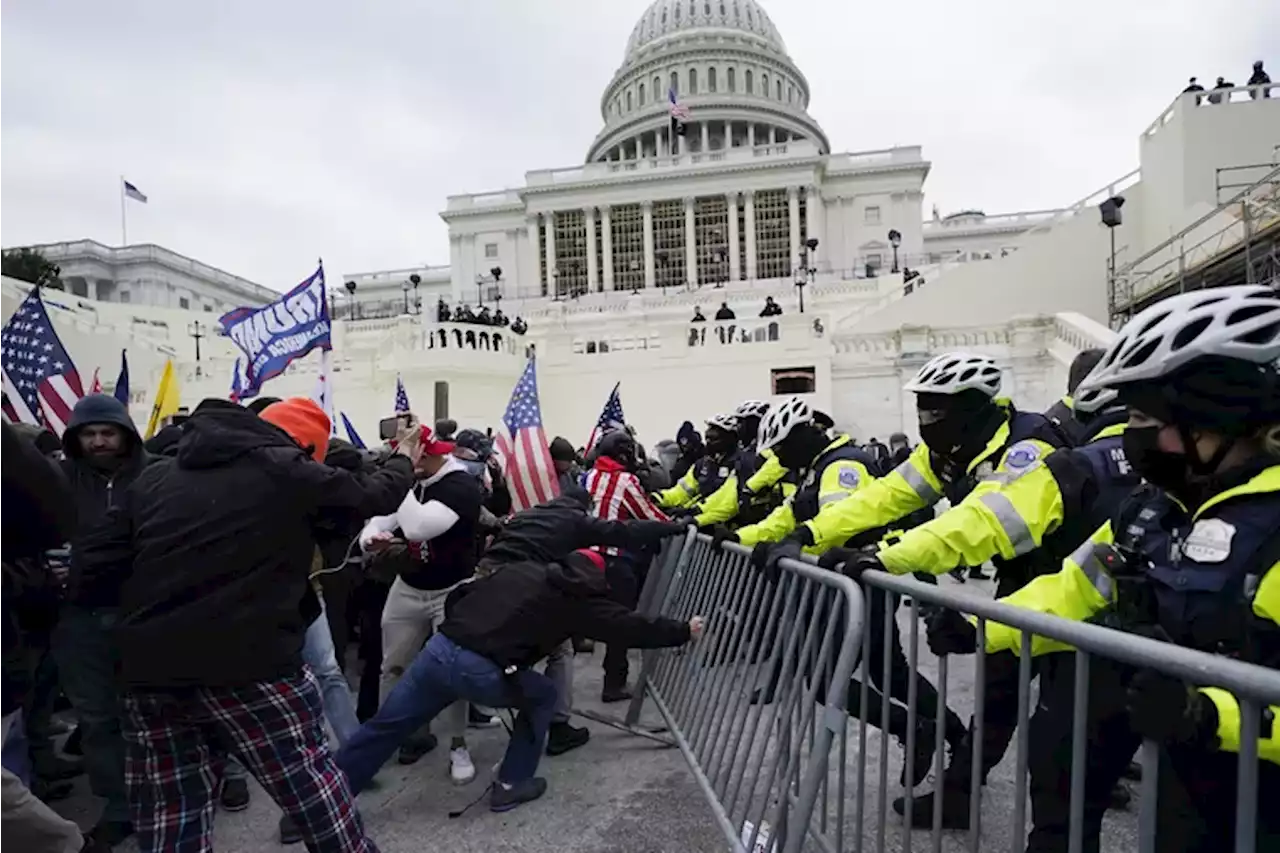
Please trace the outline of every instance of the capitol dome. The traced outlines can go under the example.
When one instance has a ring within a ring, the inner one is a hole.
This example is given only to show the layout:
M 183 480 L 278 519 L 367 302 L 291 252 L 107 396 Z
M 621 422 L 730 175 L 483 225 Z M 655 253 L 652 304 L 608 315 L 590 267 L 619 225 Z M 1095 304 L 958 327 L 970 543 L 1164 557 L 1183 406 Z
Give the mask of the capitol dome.
M 656 0 L 641 14 L 628 39 L 623 60 L 601 97 L 601 115 L 605 124 L 588 151 L 587 162 L 638 160 L 671 155 L 669 90 L 676 92 L 678 103 L 689 111 L 685 137 L 676 141 L 676 153 L 712 154 L 721 149 L 782 144 L 792 140 L 811 139 L 824 154 L 830 150 L 822 128 L 807 114 L 810 93 L 807 80 L 788 54 L 782 36 L 757 0 Z

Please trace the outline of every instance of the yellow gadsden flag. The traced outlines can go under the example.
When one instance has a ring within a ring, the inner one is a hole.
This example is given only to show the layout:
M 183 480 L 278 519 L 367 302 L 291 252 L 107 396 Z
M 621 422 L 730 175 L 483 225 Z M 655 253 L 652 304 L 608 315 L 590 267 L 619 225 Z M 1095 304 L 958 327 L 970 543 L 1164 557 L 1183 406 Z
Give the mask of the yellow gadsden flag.
M 180 394 L 171 358 L 166 362 L 156 394 L 144 439 L 149 439 L 154 436 L 164 419 L 178 413 Z

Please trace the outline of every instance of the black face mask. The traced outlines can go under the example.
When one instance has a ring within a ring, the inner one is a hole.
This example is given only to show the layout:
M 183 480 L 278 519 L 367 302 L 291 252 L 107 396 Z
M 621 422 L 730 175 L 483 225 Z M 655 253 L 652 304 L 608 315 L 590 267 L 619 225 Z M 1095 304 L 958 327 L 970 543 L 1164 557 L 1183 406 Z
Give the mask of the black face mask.
M 738 438 L 737 433 L 715 429 L 708 431 L 706 445 L 708 452 L 713 455 L 721 455 L 730 452 L 737 446 Z
M 1144 479 L 1160 488 L 1175 494 L 1185 493 L 1188 488 L 1190 469 L 1187 455 L 1160 450 L 1157 445 L 1161 426 L 1126 427 L 1122 440 L 1124 452 L 1127 460 Z

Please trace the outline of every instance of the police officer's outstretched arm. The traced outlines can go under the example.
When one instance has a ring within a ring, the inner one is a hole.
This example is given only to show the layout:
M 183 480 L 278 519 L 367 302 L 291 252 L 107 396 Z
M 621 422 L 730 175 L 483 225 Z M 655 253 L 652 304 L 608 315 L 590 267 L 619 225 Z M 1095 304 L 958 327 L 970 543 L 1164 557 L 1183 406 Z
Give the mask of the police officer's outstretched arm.
M 738 481 L 735 475 L 730 475 L 718 489 L 704 500 L 700 513 L 696 516 L 694 523 L 699 527 L 705 527 L 728 522 L 736 516 L 739 510 L 738 491 Z
M 961 566 L 978 566 L 995 557 L 1012 559 L 1039 547 L 1045 535 L 1061 524 L 1063 517 L 1063 493 L 1045 460 L 1055 449 L 1037 438 L 1014 443 L 1003 456 L 995 472 L 982 480 L 963 500 L 934 519 L 907 532 L 896 542 L 881 549 L 879 556 L 887 571 L 896 574 L 919 572 L 942 574 Z
M 917 510 L 934 504 L 940 499 L 942 486 L 930 465 L 928 448 L 921 443 L 905 461 L 886 476 L 874 480 L 833 505 L 807 523 L 816 543 L 840 544 L 865 531 L 887 525 Z

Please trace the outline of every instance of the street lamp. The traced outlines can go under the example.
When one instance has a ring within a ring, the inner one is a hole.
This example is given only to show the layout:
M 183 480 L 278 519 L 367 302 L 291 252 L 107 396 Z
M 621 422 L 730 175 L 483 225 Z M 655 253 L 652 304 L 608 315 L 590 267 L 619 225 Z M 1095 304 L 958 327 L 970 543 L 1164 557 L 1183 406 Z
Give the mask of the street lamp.
M 207 327 L 202 325 L 198 320 L 188 325 L 188 332 L 195 342 L 196 377 L 202 377 L 201 356 L 201 350 L 200 343 L 201 339 L 207 336 Z
M 816 267 L 812 266 L 811 261 L 819 244 L 819 239 L 810 237 L 799 249 L 800 265 L 795 274 L 795 285 L 798 291 L 799 312 L 804 314 L 804 287 L 811 283 L 813 277 L 816 273 Z
M 493 294 L 496 305 L 496 312 L 500 313 L 500 304 L 502 296 L 500 289 L 500 284 L 502 273 L 502 269 L 498 266 L 494 266 L 490 271 L 494 284 L 494 289 Z
M 1121 196 L 1113 196 L 1102 202 L 1099 206 L 1101 221 L 1108 229 L 1110 241 L 1110 249 L 1108 265 L 1108 278 L 1109 304 L 1113 320 L 1116 313 L 1115 309 L 1117 300 L 1116 287 L 1117 283 L 1116 256 L 1116 244 L 1115 229 L 1122 224 L 1121 210 L 1126 200 Z
M 414 293 L 414 305 L 418 314 L 421 314 L 421 303 L 420 298 L 418 295 L 418 289 L 421 282 L 421 277 L 416 273 L 412 273 L 409 278 L 409 281 L 412 285 Z
M 898 251 L 901 244 L 901 233 L 895 229 L 888 230 L 888 239 L 893 251 L 893 260 L 891 273 L 899 273 L 899 256 Z
M 721 290 L 724 286 L 724 277 L 722 273 L 721 266 L 727 256 L 723 250 L 717 249 L 712 254 L 712 258 L 715 281 L 714 287 Z
M 641 280 L 638 274 L 641 267 L 640 261 L 634 258 L 628 262 L 628 268 L 631 274 L 633 284 L 632 291 L 632 295 L 638 295 L 641 288 Z
M 350 304 L 349 317 L 356 320 L 358 313 L 358 304 L 355 298 L 357 287 L 355 280 L 348 280 L 344 286 L 350 296 Z

